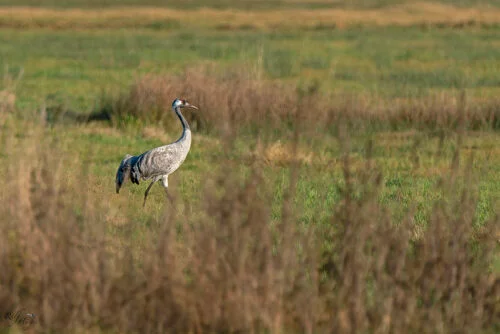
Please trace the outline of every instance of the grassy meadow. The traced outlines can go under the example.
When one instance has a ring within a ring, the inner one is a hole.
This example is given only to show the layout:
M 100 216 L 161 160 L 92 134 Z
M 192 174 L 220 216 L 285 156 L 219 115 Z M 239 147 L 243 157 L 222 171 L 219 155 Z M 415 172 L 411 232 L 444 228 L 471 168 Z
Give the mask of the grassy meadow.
M 494 333 L 500 331 L 500 41 L 500 11 L 498 1 L 442 1 L 414 4 L 407 1 L 186 1 L 103 1 L 23 1 L 0 0 L 0 208 L 0 316 L 0 332 L 23 330 L 42 332 L 267 332 L 275 333 L 456 332 Z M 141 205 L 147 181 L 138 186 L 128 183 L 117 196 L 113 179 L 121 159 L 176 140 L 182 128 L 169 106 L 175 97 L 184 97 L 201 110 L 183 112 L 193 128 L 193 143 L 186 162 L 169 178 L 169 202 L 159 184 L 152 188 L 145 209 Z M 27 312 L 38 315 L 34 320 L 22 315 Z

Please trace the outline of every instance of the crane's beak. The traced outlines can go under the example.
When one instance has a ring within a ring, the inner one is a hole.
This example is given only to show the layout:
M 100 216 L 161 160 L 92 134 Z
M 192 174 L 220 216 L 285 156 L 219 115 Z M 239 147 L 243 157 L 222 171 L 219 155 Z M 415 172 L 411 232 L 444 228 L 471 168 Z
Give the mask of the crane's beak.
M 198 107 L 191 104 L 187 102 L 186 102 L 184 106 L 190 108 L 198 110 L 200 109 Z

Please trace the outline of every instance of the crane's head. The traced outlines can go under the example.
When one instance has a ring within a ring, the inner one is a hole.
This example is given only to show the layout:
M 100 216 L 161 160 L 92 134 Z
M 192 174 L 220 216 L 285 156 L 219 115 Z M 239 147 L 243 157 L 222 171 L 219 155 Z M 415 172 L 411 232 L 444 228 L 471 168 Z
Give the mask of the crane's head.
M 176 98 L 173 102 L 172 104 L 172 108 L 186 108 L 199 109 L 199 108 L 191 104 L 185 100 L 183 99 Z

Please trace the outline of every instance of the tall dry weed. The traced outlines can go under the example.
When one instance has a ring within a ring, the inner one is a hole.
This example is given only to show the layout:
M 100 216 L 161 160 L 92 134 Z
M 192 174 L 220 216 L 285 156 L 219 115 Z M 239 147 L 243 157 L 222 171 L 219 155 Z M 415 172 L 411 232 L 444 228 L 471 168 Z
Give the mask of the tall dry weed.
M 367 152 L 366 169 L 353 173 L 349 156 L 344 154 L 343 165 L 345 185 L 342 190 L 342 200 L 337 206 L 330 225 L 326 227 L 324 232 L 331 246 L 323 251 L 322 271 L 327 277 L 321 290 L 331 309 L 330 326 L 340 333 L 368 332 L 476 332 L 493 330 L 500 317 L 498 302 L 500 298 L 500 274 L 491 272 L 490 267 L 496 253 L 494 233 L 500 220 L 496 216 L 479 229 L 474 229 L 474 215 L 477 204 L 477 192 L 472 174 L 472 159 L 466 169 L 465 184 L 461 188 L 453 177 L 443 181 L 440 187 L 446 194 L 442 201 L 437 202 L 423 231 L 419 233 L 420 227 L 415 224 L 411 209 L 405 220 L 395 224 L 388 211 L 379 203 L 377 195 L 382 183 L 381 173 L 373 170 L 369 146 Z
M 60 138 L 55 139 L 41 126 L 23 122 L 19 127 L 5 126 L 9 134 L 2 137 L 2 155 L 8 158 L 8 168 L 1 171 L 0 244 L 0 310 L 1 314 L 23 307 L 38 315 L 34 329 L 46 331 L 187 332 L 333 332 L 337 333 L 372 332 L 474 332 L 499 330 L 500 274 L 491 270 L 492 259 L 497 253 L 493 230 L 498 226 L 499 218 L 495 217 L 475 228 L 474 211 L 477 205 L 476 176 L 470 164 L 463 175 L 456 166 L 456 176 L 442 183 L 443 199 L 436 203 L 426 227 L 417 234 L 411 210 L 403 222 L 395 221 L 388 208 L 378 201 L 382 179 L 367 147 L 366 168 L 354 172 L 347 154 L 343 158 L 343 186 L 340 200 L 333 206 L 329 225 L 305 224 L 298 220 L 297 202 L 303 201 L 296 193 L 300 164 L 293 165 L 279 216 L 273 216 L 270 197 L 272 193 L 256 163 L 245 176 L 235 160 L 220 161 L 222 169 L 206 177 L 203 201 L 188 215 L 175 209 L 181 200 L 175 198 L 156 221 L 162 228 L 152 229 L 145 247 L 136 250 L 131 242 L 129 247 L 111 248 L 103 219 L 111 206 L 101 204 L 84 185 L 90 176 L 84 164 L 71 163 L 75 157 Z M 348 152 L 347 130 L 338 129 L 340 144 Z M 465 186 L 458 188 L 457 179 L 465 181 Z
M 0 260 L 4 269 L 0 277 L 2 314 L 24 307 L 38 315 L 36 327 L 43 330 L 108 329 L 124 332 L 153 332 L 258 331 L 268 329 L 279 331 L 287 326 L 300 324 L 291 315 L 301 319 L 307 318 L 302 301 L 317 289 L 307 290 L 299 284 L 305 274 L 314 272 L 316 265 L 307 261 L 309 255 L 300 255 L 296 243 L 313 245 L 311 235 L 300 234 L 294 241 L 273 230 L 265 186 L 257 168 L 243 184 L 237 173 L 228 170 L 207 183 L 204 206 L 199 208 L 201 214 L 199 219 L 171 216 L 169 207 L 159 222 L 165 227 L 156 235 L 149 235 L 153 242 L 136 257 L 128 249 L 110 250 L 101 218 L 105 216 L 106 206 L 100 206 L 85 187 L 89 173 L 76 162 L 71 166 L 72 153 L 61 151 L 61 137 L 58 141 L 46 138 L 47 132 L 43 127 L 24 124 L 20 127 L 8 128 L 3 152 L 11 163 L 3 176 L 2 207 L 1 211 Z M 315 322 L 309 319 L 309 327 Z

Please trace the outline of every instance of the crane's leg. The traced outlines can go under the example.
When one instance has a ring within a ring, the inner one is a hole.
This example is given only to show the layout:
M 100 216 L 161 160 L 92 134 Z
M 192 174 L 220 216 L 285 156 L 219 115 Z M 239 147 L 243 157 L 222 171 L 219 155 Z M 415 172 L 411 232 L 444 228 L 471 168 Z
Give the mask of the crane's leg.
M 156 181 L 157 180 L 153 180 L 148 187 L 145 192 L 144 196 L 143 207 L 145 207 L 147 197 L 150 190 L 152 186 Z
M 168 188 L 164 188 L 165 190 L 166 195 L 169 201 L 172 202 L 173 202 L 173 198 L 172 197 L 168 191 Z
M 162 175 L 162 184 L 164 188 L 166 195 L 170 202 L 173 202 L 173 198 L 171 196 L 168 191 L 168 175 L 164 175 L 163 177 Z

